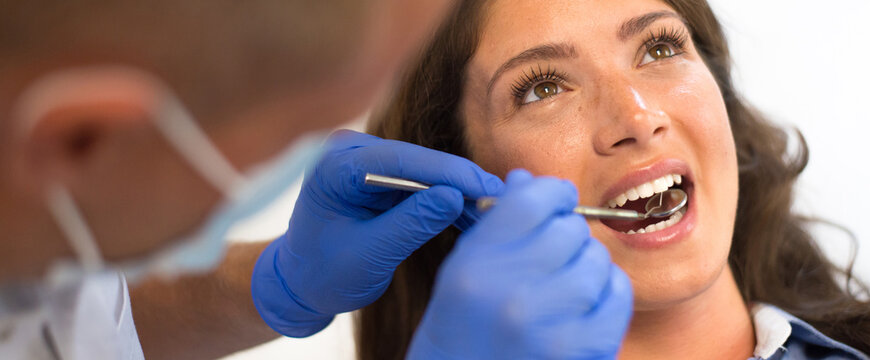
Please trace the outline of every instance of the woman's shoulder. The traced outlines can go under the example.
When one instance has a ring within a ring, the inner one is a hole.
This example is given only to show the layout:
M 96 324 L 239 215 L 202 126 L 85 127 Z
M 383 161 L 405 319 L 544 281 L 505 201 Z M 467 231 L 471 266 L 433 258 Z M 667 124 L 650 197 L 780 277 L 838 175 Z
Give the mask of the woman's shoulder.
M 753 304 L 752 312 L 756 335 L 755 359 L 773 360 L 786 359 L 841 359 L 870 360 L 867 355 L 847 345 L 833 339 L 825 335 L 806 322 L 772 305 L 761 303 Z

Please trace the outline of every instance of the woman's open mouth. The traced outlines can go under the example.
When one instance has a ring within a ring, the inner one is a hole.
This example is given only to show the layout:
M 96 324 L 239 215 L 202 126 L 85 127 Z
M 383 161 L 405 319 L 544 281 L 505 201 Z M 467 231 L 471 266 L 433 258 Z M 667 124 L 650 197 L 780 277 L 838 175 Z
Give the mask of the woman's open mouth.
M 653 233 L 667 229 L 677 224 L 681 221 L 691 205 L 692 186 L 691 182 L 680 174 L 672 173 L 655 179 L 636 186 L 629 189 L 608 201 L 608 207 L 636 211 L 640 213 L 646 213 L 646 203 L 656 194 L 661 193 L 669 189 L 678 188 L 689 194 L 690 198 L 684 207 L 672 215 L 666 218 L 658 218 L 652 217 L 642 220 L 624 220 L 602 219 L 601 223 L 612 229 L 629 235 Z

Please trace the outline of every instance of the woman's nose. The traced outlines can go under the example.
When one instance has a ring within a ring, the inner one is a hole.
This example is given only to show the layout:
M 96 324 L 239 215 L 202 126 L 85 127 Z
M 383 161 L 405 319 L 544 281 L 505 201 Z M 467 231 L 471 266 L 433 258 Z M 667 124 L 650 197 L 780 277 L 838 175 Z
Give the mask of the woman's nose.
M 599 102 L 602 106 L 600 126 L 597 131 L 594 141 L 595 150 L 600 154 L 609 155 L 632 149 L 643 149 L 664 136 L 670 126 L 670 118 L 653 104 L 649 103 L 643 95 L 631 85 L 621 85 L 602 89 Z

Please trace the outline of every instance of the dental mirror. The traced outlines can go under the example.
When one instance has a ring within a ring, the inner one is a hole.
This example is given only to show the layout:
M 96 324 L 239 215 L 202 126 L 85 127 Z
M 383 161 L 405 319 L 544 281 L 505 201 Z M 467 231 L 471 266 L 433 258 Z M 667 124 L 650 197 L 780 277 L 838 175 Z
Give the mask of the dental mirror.
M 646 203 L 645 208 L 646 212 L 645 217 L 649 217 L 662 218 L 671 216 L 682 208 L 687 204 L 688 196 L 682 189 L 669 189 L 655 195 Z
M 661 218 L 668 217 L 677 212 L 687 204 L 688 196 L 682 189 L 670 189 L 652 196 L 645 205 L 645 214 L 633 210 L 586 206 L 576 206 L 574 212 L 589 218 L 632 220 L 645 219 L 650 217 Z M 414 192 L 428 189 L 430 185 L 410 180 L 367 173 L 365 177 L 365 184 L 394 189 Z M 482 211 L 490 209 L 498 200 L 494 197 L 484 197 L 477 199 L 466 199 L 476 201 L 477 210 Z

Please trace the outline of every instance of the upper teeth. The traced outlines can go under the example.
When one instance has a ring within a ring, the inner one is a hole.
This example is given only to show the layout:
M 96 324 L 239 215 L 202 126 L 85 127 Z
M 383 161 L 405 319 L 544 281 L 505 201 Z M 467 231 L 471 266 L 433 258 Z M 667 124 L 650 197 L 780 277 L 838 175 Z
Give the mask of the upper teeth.
M 632 201 L 643 198 L 649 198 L 655 194 L 663 192 L 675 184 L 681 184 L 682 180 L 681 175 L 675 174 L 669 174 L 664 176 L 642 184 L 628 190 L 607 202 L 610 208 L 622 207 L 627 201 Z

